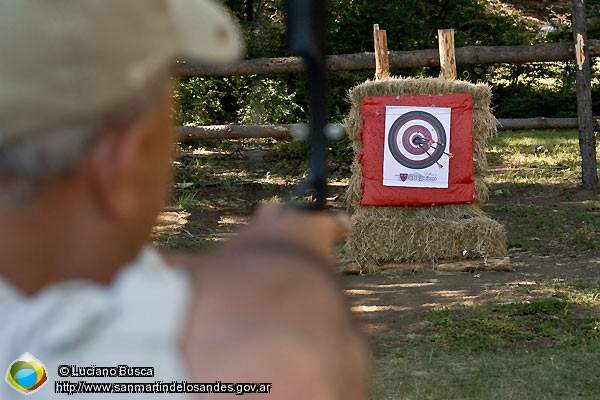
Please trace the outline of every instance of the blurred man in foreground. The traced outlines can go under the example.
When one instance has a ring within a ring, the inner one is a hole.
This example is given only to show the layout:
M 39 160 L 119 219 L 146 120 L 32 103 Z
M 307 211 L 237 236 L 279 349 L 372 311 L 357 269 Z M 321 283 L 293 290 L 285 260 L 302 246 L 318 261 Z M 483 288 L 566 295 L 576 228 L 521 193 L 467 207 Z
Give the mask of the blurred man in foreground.
M 170 79 L 174 57 L 181 55 L 209 62 L 231 61 L 243 53 L 239 31 L 222 8 L 205 0 L 55 0 L 0 1 L 0 310 L 0 369 L 6 368 L 6 384 L 0 385 L 0 399 L 21 398 L 19 393 L 35 391 L 34 398 L 65 398 L 66 393 L 86 392 L 84 399 L 108 398 L 109 394 L 88 394 L 91 390 L 111 392 L 110 399 L 121 397 L 115 393 L 134 388 L 126 383 L 144 383 L 135 390 L 147 393 L 151 387 L 163 397 L 168 383 L 179 383 L 168 390 L 197 392 L 178 396 L 193 398 L 207 396 L 197 393 L 208 388 L 190 383 L 269 383 L 269 398 L 328 399 L 366 398 L 368 384 L 366 347 L 351 322 L 344 300 L 330 270 L 335 243 L 343 237 L 350 225 L 345 217 L 296 211 L 278 206 L 264 207 L 256 218 L 238 237 L 205 256 L 179 255 L 176 261 L 188 268 L 169 268 L 157 252 L 145 244 L 168 192 L 171 170 L 172 133 Z M 232 386 L 235 393 L 221 385 L 216 398 L 228 398 L 255 386 Z M 112 386 L 89 388 L 86 384 L 108 381 Z M 27 372 L 43 363 L 45 375 Z M 125 375 L 110 375 L 126 364 Z M 148 394 L 127 394 L 123 398 L 136 399 Z M 27 353 L 22 363 L 14 362 Z

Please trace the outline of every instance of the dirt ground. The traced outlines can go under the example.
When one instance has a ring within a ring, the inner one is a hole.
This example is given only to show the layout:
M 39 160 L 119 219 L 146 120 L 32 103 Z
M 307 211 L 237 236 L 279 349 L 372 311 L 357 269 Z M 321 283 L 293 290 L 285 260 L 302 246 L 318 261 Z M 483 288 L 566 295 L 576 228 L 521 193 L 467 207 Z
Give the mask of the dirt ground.
M 592 279 L 596 280 L 600 278 L 598 257 L 593 255 L 577 258 L 557 255 L 545 256 L 529 254 L 511 257 L 511 264 L 515 270 L 511 272 L 440 272 L 432 271 L 412 273 L 404 271 L 392 272 L 382 272 L 365 276 L 349 275 L 341 277 L 349 295 L 351 307 L 371 341 L 376 353 L 388 342 L 390 336 L 418 334 L 423 330 L 426 312 L 434 308 L 451 307 L 461 305 L 468 306 L 492 301 L 497 303 L 515 301 L 527 301 L 539 295 L 537 291 L 541 282 L 548 281 L 561 282 L 566 279 Z
M 392 336 L 417 335 L 422 329 L 427 311 L 433 308 L 478 304 L 488 301 L 499 302 L 530 299 L 536 296 L 541 282 L 573 279 L 600 280 L 600 251 L 594 231 L 585 236 L 572 236 L 572 232 L 577 231 L 599 213 L 598 193 L 581 190 L 575 182 L 565 182 L 557 187 L 545 187 L 537 185 L 495 185 L 484 210 L 507 227 L 511 272 L 491 272 L 475 270 L 471 272 L 442 272 L 426 265 L 416 270 L 390 270 L 373 274 L 339 274 L 346 289 L 351 308 L 371 341 L 376 355 Z M 297 180 L 265 176 L 262 164 L 247 166 L 248 158 L 240 155 L 240 165 L 247 168 L 244 177 L 232 170 L 230 174 L 212 179 L 194 187 L 194 202 L 184 208 L 181 204 L 164 209 L 155 231 L 159 246 L 200 249 L 231 236 L 239 226 L 246 223 L 252 211 L 260 202 L 277 197 L 285 200 Z M 342 209 L 341 199 L 345 190 L 344 180 L 334 181 L 330 191 L 330 203 L 334 209 Z M 580 218 L 569 218 L 576 215 Z

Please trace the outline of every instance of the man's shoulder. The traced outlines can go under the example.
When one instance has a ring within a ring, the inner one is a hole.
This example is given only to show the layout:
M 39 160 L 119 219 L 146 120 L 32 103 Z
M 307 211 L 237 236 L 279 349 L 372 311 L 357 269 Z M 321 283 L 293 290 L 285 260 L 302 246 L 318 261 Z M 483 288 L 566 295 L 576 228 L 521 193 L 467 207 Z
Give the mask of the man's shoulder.
M 125 363 L 154 357 L 158 361 L 169 358 L 178 359 L 178 340 L 187 319 L 191 292 L 188 274 L 183 270 L 169 268 L 156 251 L 145 247 L 135 261 L 123 267 L 109 287 L 82 281 L 65 282 L 53 285 L 30 297 L 24 297 L 4 283 L 0 287 L 0 306 L 8 305 L 9 309 L 1 317 L 0 339 L 4 343 L 11 343 L 11 354 L 6 354 L 7 358 L 27 352 L 48 356 L 60 363 L 70 360 L 80 362 L 85 360 L 94 365 L 119 361 Z

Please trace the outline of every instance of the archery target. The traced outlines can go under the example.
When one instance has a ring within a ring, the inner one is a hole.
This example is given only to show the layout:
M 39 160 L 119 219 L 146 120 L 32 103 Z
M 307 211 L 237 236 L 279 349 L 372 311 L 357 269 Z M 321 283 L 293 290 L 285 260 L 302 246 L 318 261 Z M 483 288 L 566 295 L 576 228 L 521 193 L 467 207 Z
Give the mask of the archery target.
M 410 111 L 397 119 L 393 124 L 388 135 L 388 146 L 394 159 L 407 168 L 418 169 L 423 169 L 431 166 L 437 162 L 444 153 L 446 146 L 446 133 L 442 124 L 433 114 L 421 111 Z
M 423 187 L 448 188 L 448 174 L 451 156 L 448 150 L 450 146 L 450 108 L 435 107 L 387 106 L 385 128 L 383 186 Z
M 473 151 L 473 102 L 471 94 L 463 93 L 450 94 L 405 96 L 366 96 L 362 98 L 360 107 L 362 120 L 360 131 L 361 152 L 356 156 L 360 164 L 361 186 L 360 206 L 427 206 L 448 204 L 469 203 L 475 201 Z M 444 153 L 436 152 L 437 141 L 445 143 Z M 423 166 L 435 160 L 439 156 L 438 160 L 428 167 Z M 439 140 L 444 133 L 447 140 Z

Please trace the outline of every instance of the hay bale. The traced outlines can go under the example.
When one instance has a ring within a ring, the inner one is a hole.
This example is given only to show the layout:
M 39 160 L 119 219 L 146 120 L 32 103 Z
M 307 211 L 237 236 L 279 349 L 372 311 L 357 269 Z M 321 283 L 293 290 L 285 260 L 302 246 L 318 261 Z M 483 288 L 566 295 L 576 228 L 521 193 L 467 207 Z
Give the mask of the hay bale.
M 353 228 L 346 242 L 346 251 L 355 261 L 362 264 L 393 262 L 418 262 L 460 259 L 467 257 L 499 257 L 507 255 L 505 230 L 503 226 L 488 217 L 478 206 L 488 198 L 488 189 L 483 180 L 488 171 L 485 150 L 488 137 L 496 133 L 496 120 L 490 111 L 491 91 L 488 85 L 433 78 L 391 78 L 381 81 L 368 81 L 349 91 L 351 110 L 344 124 L 357 156 L 362 150 L 360 138 L 362 119 L 360 107 L 362 98 L 368 96 L 400 96 L 469 93 L 473 96 L 473 127 L 475 183 L 476 203 L 417 208 L 385 207 L 360 207 L 361 187 L 361 165 L 356 155 L 352 166 L 352 173 L 345 199 L 346 207 L 353 212 Z
M 504 227 L 488 217 L 478 208 L 468 204 L 435 207 L 415 208 L 381 207 L 358 207 L 353 215 L 352 231 L 346 242 L 347 251 L 355 261 L 362 265 L 376 264 L 388 262 L 420 262 L 506 255 L 506 240 Z

